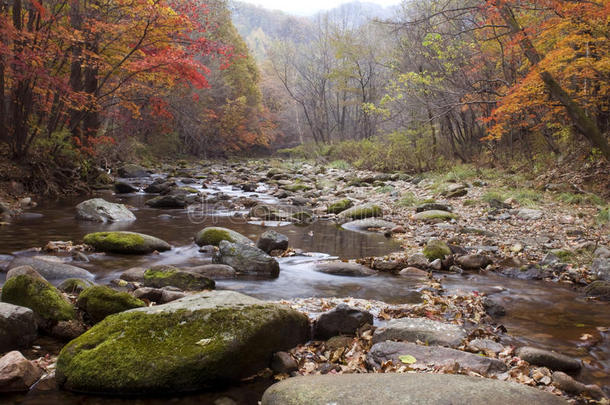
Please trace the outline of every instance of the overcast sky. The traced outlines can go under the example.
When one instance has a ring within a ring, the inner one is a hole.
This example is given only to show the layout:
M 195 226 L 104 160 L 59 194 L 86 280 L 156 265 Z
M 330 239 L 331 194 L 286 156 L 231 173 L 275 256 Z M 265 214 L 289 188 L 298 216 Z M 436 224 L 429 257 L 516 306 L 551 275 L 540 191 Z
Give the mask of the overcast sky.
M 316 11 L 334 8 L 341 4 L 350 2 L 354 0 L 270 0 L 241 0 L 246 2 L 259 5 L 269 9 L 278 9 L 289 13 L 303 15 L 307 15 L 315 13 Z M 361 2 L 375 3 L 386 6 L 399 4 L 402 0 L 365 0 Z

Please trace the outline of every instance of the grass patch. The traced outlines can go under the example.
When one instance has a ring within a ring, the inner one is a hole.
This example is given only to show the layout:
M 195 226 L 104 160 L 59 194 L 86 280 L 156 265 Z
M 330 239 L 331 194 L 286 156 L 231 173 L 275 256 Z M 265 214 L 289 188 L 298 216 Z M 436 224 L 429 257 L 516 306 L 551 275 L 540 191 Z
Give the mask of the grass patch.
M 436 203 L 435 199 L 419 199 L 414 193 L 410 192 L 406 192 L 397 203 L 398 206 L 405 207 L 415 207 L 423 204 L 430 203 Z
M 604 200 L 598 196 L 594 194 L 584 194 L 566 193 L 562 193 L 557 196 L 557 200 L 565 203 L 577 205 L 587 204 L 596 205 L 600 206 L 604 204 Z
M 604 208 L 601 208 L 596 218 L 596 222 L 603 225 L 608 224 L 610 221 L 610 205 L 608 205 Z
M 347 170 L 351 169 L 351 166 L 347 161 L 343 160 L 335 160 L 328 165 L 328 168 L 335 169 L 343 170 Z
M 389 185 L 384 185 L 386 186 L 383 186 L 376 188 L 376 192 L 380 194 L 388 194 L 392 193 L 395 189 L 394 187 Z

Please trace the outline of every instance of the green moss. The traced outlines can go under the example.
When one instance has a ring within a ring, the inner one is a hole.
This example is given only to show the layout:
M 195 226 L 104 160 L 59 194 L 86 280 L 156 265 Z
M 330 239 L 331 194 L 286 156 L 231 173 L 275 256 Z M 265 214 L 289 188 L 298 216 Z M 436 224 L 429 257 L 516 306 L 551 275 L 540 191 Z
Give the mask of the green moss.
M 574 257 L 575 256 L 575 252 L 569 250 L 563 249 L 552 249 L 554 250 L 549 251 L 563 262 L 569 263 Z
M 123 312 L 130 309 L 147 306 L 144 302 L 134 297 L 127 293 L 115 291 L 108 287 L 102 286 L 95 286 L 89 288 L 82 292 L 77 301 L 77 305 L 87 313 L 95 323 L 102 320 L 106 317 L 113 314 Z
M 5 283 L 2 289 L 2 301 L 5 302 L 29 308 L 44 319 L 54 321 L 67 321 L 75 318 L 75 311 L 73 307 L 61 294 L 58 290 L 49 283 L 44 280 L 26 275 L 20 275 L 11 278 Z
M 383 212 L 382 208 L 376 205 L 367 206 L 355 207 L 348 210 L 343 213 L 346 217 L 355 220 L 359 219 L 363 219 L 375 217 L 379 217 L 383 216 Z
M 58 382 L 65 384 L 65 388 L 96 393 L 157 393 L 186 392 L 213 386 L 215 383 L 245 377 L 265 367 L 272 350 L 276 350 L 285 345 L 283 333 L 268 333 L 272 330 L 289 326 L 293 329 L 309 327 L 306 317 L 289 309 L 273 305 L 255 305 L 242 308 L 227 308 L 203 309 L 193 312 L 182 310 L 170 313 L 164 312 L 157 313 L 129 312 L 110 316 L 83 335 L 69 343 L 61 352 L 57 364 Z
M 312 189 L 312 187 L 308 185 L 301 183 L 298 182 L 293 184 L 284 186 L 283 187 L 285 190 L 293 192 L 303 191 L 307 191 Z
M 450 221 L 454 219 L 458 219 L 460 217 L 456 214 L 444 211 L 434 210 L 430 211 L 425 211 L 417 214 L 412 217 L 416 220 L 436 222 L 441 221 Z
M 79 293 L 90 287 L 94 285 L 91 281 L 80 279 L 75 278 L 71 278 L 63 281 L 58 287 L 62 291 L 66 293 L 71 294 Z
M 192 187 L 185 187 L 187 186 L 178 188 L 178 190 L 183 191 L 187 193 L 194 194 L 198 194 L 199 192 L 198 190 Z
M 84 238 L 85 243 L 92 246 L 96 249 L 101 251 L 114 253 L 133 254 L 142 254 L 151 253 L 156 250 L 163 251 L 171 249 L 171 246 L 162 240 L 146 235 L 130 232 L 100 232 L 86 235 Z
M 451 250 L 448 245 L 444 242 L 437 239 L 431 239 L 427 244 L 422 253 L 431 261 L 438 259 L 443 259 L 447 256 L 452 254 Z
M 596 222 L 603 225 L 607 224 L 610 220 L 610 205 L 606 207 L 601 209 L 600 210 L 596 218 Z
M 244 236 L 236 232 L 226 228 L 216 227 L 209 227 L 204 229 L 197 234 L 195 238 L 196 243 L 200 246 L 204 246 L 209 245 L 218 246 L 220 242 L 224 240 L 233 243 L 250 243 L 250 240 Z
M 348 199 L 344 199 L 342 200 L 332 204 L 328 207 L 327 212 L 331 214 L 338 214 L 352 207 L 354 203 L 350 200 Z
M 477 201 L 469 199 L 468 199 L 464 201 L 463 204 L 464 207 L 476 206 L 477 205 Z
M 159 288 L 170 286 L 176 287 L 188 291 L 201 291 L 215 288 L 215 283 L 214 281 L 199 274 L 183 271 L 172 266 L 156 266 L 145 271 L 143 282 L 144 286 Z

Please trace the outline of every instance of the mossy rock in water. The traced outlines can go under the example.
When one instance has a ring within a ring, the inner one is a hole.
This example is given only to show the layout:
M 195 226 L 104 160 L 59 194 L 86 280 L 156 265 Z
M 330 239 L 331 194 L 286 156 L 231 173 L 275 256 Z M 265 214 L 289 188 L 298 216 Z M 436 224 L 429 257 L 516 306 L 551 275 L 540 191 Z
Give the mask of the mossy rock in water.
M 354 203 L 350 200 L 348 199 L 344 199 L 342 200 L 332 204 L 328 207 L 327 212 L 331 214 L 338 214 L 352 207 Z
M 353 207 L 346 210 L 341 213 L 340 216 L 346 218 L 353 219 L 353 220 L 370 218 L 375 217 L 379 217 L 383 216 L 383 211 L 381 207 L 377 205 L 361 205 L 359 206 Z
M 588 296 L 600 298 L 603 301 L 610 301 L 610 282 L 608 281 L 599 280 L 591 283 L 585 288 L 585 292 Z
M 417 214 L 413 217 L 415 220 L 429 222 L 435 222 L 450 221 L 454 219 L 458 219 L 459 217 L 458 215 L 450 212 L 438 210 L 432 210 L 428 211 L 424 211 Z
M 278 278 L 280 270 L 279 264 L 274 258 L 270 256 L 262 250 L 254 246 L 236 243 L 231 243 L 226 241 L 222 241 L 219 246 L 219 251 L 213 256 L 213 262 L 217 264 L 224 264 L 230 266 L 240 273 L 244 274 L 267 277 Z
M 126 311 L 132 309 L 147 306 L 144 302 L 124 292 L 119 292 L 105 286 L 95 286 L 87 289 L 80 294 L 77 303 L 78 307 L 87 313 L 94 322 L 98 322 L 110 315 Z
M 47 321 L 67 321 L 75 319 L 75 310 L 70 302 L 54 287 L 44 279 L 27 275 L 18 275 L 7 280 L 2 289 L 2 301 L 8 303 L 29 308 L 38 316 Z
M 84 242 L 99 251 L 122 254 L 148 254 L 157 251 L 166 251 L 171 249 L 171 246 L 166 242 L 155 237 L 143 234 L 131 232 L 101 232 L 85 235 Z
M 212 280 L 200 274 L 181 270 L 172 266 L 155 266 L 145 271 L 144 274 L 143 284 L 147 287 L 160 288 L 170 286 L 176 287 L 188 291 L 200 291 L 215 288 L 215 282 Z
M 58 287 L 59 290 L 69 294 L 79 294 L 83 291 L 95 285 L 92 281 L 75 278 L 69 278 L 71 279 L 64 280 Z
M 430 239 L 427 244 L 422 253 L 431 261 L 438 259 L 443 259 L 447 256 L 449 256 L 452 254 L 451 250 L 448 245 L 444 242 L 440 240 L 436 239 Z
M 210 245 L 217 246 L 224 240 L 233 243 L 253 244 L 253 242 L 248 238 L 230 229 L 219 227 L 207 227 L 199 232 L 195 237 L 195 241 L 197 245 L 202 246 Z
M 286 306 L 271 304 L 231 291 L 215 291 L 193 295 L 165 305 L 137 309 L 110 316 L 64 347 L 59 356 L 57 367 L 57 381 L 63 388 L 80 392 L 100 394 L 165 394 L 187 392 L 211 388 L 226 382 L 233 382 L 252 375 L 269 366 L 273 353 L 292 348 L 309 340 L 309 317 Z
M 293 183 L 295 184 L 286 185 L 282 187 L 284 189 L 288 191 L 294 192 L 303 191 L 307 191 L 312 189 L 312 187 L 306 184 L 300 183 Z

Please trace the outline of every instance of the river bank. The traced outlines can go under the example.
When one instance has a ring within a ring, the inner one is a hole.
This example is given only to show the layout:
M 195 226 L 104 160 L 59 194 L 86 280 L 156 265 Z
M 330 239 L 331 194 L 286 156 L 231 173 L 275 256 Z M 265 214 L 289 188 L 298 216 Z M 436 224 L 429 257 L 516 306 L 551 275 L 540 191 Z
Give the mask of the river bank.
M 292 349 L 291 356 L 297 363 L 296 375 L 361 372 L 375 370 L 367 359 L 376 328 L 383 328 L 391 319 L 424 318 L 464 327 L 470 334 L 456 348 L 498 358 L 507 366 L 503 379 L 516 381 L 564 394 L 552 381 L 552 371 L 518 362 L 515 347 L 531 345 L 554 348 L 585 361 L 581 381 L 608 387 L 609 353 L 607 307 L 600 299 L 589 299 L 583 288 L 597 278 L 608 262 L 602 247 L 608 246 L 608 225 L 598 221 L 599 209 L 584 197 L 579 205 L 566 203 L 569 192 L 554 184 L 555 191 L 536 191 L 519 180 L 488 172 L 456 171 L 443 175 L 416 177 L 355 171 L 306 163 L 250 162 L 244 164 L 171 167 L 162 168 L 157 174 L 142 173 L 117 180 L 114 191 L 101 191 L 99 197 L 129 205 L 137 218 L 136 222 L 99 224 L 74 219 L 74 207 L 81 199 L 58 203 L 43 201 L 1 230 L 4 268 L 18 256 L 45 255 L 89 270 L 98 284 L 109 284 L 131 292 L 140 284 L 123 285 L 115 281 L 130 268 L 169 265 L 188 269 L 209 264 L 214 253 L 202 250 L 191 242 L 198 231 L 211 225 L 232 229 L 255 241 L 265 230 L 274 229 L 288 236 L 291 249 L 279 256 L 280 277 L 272 280 L 252 280 L 246 277 L 216 281 L 216 289 L 237 291 L 263 299 L 289 304 L 314 319 L 343 302 L 373 314 L 372 328 L 350 331 L 357 336 L 331 347 L 319 341 Z M 83 247 L 87 261 L 78 261 L 79 244 L 86 233 L 100 231 L 137 231 L 163 238 L 174 248 L 168 252 L 137 257 L 92 252 Z M 444 367 L 414 367 L 400 361 L 383 371 L 472 372 Z M 320 273 L 319 263 L 334 259 L 355 259 L 362 267 L 341 265 L 332 273 Z M 502 349 L 496 352 L 469 348 L 474 338 L 499 343 Z M 74 247 L 63 249 L 48 245 L 49 251 L 28 249 L 57 239 L 74 241 Z M 146 203 L 156 196 L 141 193 L 143 189 L 164 193 L 162 209 Z M 491 316 L 494 309 L 508 314 Z M 284 373 L 275 373 L 277 379 L 285 379 Z

